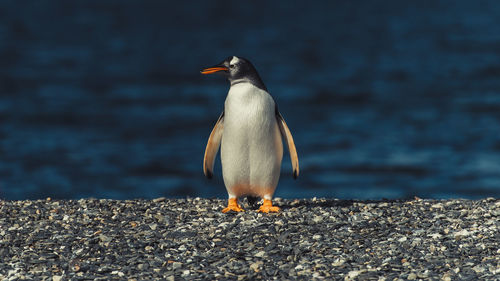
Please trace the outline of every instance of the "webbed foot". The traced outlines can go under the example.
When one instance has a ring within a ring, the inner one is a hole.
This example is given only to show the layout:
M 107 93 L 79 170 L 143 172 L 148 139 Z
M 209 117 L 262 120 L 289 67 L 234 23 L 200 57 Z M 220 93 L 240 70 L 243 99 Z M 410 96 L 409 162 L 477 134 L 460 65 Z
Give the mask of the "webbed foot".
M 228 206 L 221 211 L 224 213 L 226 213 L 230 211 L 241 212 L 245 210 L 243 209 L 239 206 L 237 202 L 237 198 L 230 198 L 228 201 Z
M 280 208 L 272 205 L 272 201 L 268 199 L 264 199 L 264 201 L 262 205 L 260 207 L 258 211 L 259 212 L 267 213 L 272 212 L 279 212 Z

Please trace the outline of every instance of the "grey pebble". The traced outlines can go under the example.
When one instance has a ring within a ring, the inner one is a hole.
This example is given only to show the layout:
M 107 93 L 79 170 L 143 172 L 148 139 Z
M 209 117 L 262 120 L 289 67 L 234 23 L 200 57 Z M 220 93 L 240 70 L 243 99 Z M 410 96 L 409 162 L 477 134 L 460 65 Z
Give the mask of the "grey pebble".
M 172 265 L 172 268 L 175 269 L 173 270 L 178 269 L 182 267 L 182 263 L 178 262 L 174 262 Z
M 292 280 L 301 279 L 352 280 L 494 280 L 500 273 L 498 262 L 500 238 L 498 234 L 499 227 L 500 201 L 496 199 L 472 200 L 348 201 L 330 199 L 277 199 L 275 204 L 283 209 L 277 214 L 259 214 L 256 207 L 244 205 L 246 212 L 235 214 L 224 214 L 220 212 L 227 200 L 194 198 L 182 199 L 157 198 L 152 200 L 98 200 L 94 199 L 66 200 L 0 201 L 0 280 L 36 279 L 41 280 L 125 279 L 132 280 L 186 280 Z

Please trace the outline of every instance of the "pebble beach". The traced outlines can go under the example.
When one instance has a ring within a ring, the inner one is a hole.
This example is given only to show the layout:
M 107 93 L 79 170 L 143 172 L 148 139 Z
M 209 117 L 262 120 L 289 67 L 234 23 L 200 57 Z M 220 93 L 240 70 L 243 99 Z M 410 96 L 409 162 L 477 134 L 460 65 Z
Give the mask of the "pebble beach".
M 257 212 L 258 206 L 250 206 L 245 199 L 240 202 L 246 212 L 225 214 L 220 213 L 227 200 L 194 198 L 183 199 L 123 200 L 83 199 L 79 200 L 0 201 L 0 280 L 206 280 L 481 280 L 500 280 L 500 200 L 491 198 L 480 200 L 433 200 L 421 199 L 398 201 L 360 201 L 325 199 L 275 199 L 274 203 L 282 209 L 279 213 L 263 214 Z

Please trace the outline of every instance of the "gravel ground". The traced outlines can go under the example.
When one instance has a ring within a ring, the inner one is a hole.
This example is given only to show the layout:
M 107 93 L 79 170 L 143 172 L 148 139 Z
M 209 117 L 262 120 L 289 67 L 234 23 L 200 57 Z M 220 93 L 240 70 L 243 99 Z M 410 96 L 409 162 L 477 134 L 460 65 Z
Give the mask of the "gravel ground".
M 41 200 L 37 201 L 0 201 L 0 280 L 36 279 L 43 280 L 117 279 L 124 280 L 164 279 L 169 280 L 198 279 L 258 280 L 317 279 L 356 280 L 414 280 L 418 279 L 463 280 L 500 280 L 500 200 L 491 198 L 477 201 L 461 200 L 362 201 L 350 201 L 326 199 L 275 200 L 275 204 L 283 208 L 279 214 L 261 214 L 256 212 L 257 206 L 250 206 L 243 200 L 244 213 L 224 214 L 220 212 L 227 201 L 216 199 L 159 199 L 152 200 L 134 200 L 126 201 L 87 199 L 72 201 Z

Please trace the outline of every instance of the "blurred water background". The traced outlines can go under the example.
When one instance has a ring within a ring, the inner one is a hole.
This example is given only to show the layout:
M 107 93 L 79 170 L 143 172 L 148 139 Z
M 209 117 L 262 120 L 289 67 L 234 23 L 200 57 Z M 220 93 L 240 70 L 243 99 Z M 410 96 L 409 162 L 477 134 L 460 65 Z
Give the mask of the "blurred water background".
M 500 1 L 332 1 L 304 3 L 256 1 L 51 1 L 2 1 L 0 5 L 0 199 L 71 198 L 93 197 L 118 199 L 197 196 L 226 198 L 218 159 L 213 180 L 205 179 L 201 168 L 206 139 L 222 109 L 229 84 L 222 78 L 199 75 L 200 68 L 217 63 L 231 55 L 245 56 L 254 63 L 292 130 L 299 154 L 301 174 L 297 181 L 292 180 L 289 156 L 285 154 L 280 182 L 275 196 L 288 198 L 303 197 L 326 197 L 364 199 L 397 198 L 479 198 L 500 195 Z

